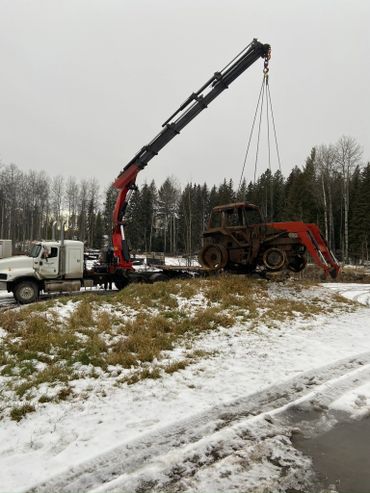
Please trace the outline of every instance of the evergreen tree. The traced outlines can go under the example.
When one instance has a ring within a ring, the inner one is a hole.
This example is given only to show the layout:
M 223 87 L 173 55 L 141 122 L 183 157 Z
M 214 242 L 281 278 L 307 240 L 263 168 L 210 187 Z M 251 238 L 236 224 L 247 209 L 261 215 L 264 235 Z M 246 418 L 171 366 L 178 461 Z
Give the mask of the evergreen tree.
M 233 187 L 233 183 L 231 179 L 228 182 L 225 178 L 223 182 L 219 187 L 218 189 L 217 200 L 217 204 L 215 205 L 219 205 L 231 203 L 235 201 L 235 193 Z
M 351 180 L 350 193 L 350 200 L 351 206 L 349 212 L 349 241 L 350 249 L 349 253 L 352 259 L 356 261 L 369 260 L 370 221 L 370 203 L 369 199 L 370 189 L 370 164 L 369 162 L 362 172 L 357 168 Z
M 92 247 L 96 249 L 100 249 L 103 248 L 104 244 L 104 222 L 103 220 L 101 211 L 98 211 L 95 217 L 95 221 L 94 234 L 92 241 Z
M 165 252 L 175 253 L 177 240 L 176 227 L 177 217 L 177 209 L 179 197 L 179 190 L 172 178 L 167 178 L 159 189 L 158 192 L 158 208 L 157 213 L 158 223 L 160 224 L 160 228 L 163 244 L 162 250 Z
M 156 190 L 154 182 L 149 186 L 145 183 L 140 190 L 136 190 L 131 197 L 126 213 L 126 233 L 131 247 L 134 252 L 147 252 L 153 249 L 153 244 L 155 249 L 161 250 L 160 245 L 156 245 L 154 234 L 155 221 L 154 214 L 157 208 L 156 203 Z
M 105 192 L 105 198 L 103 206 L 102 216 L 104 228 L 104 234 L 110 237 L 113 227 L 113 222 L 112 218 L 114 207 L 118 194 L 118 190 L 114 188 L 112 183 L 112 185 L 108 186 Z
M 274 221 L 282 221 L 286 201 L 285 200 L 285 181 L 281 171 L 277 170 L 275 173 L 272 180 L 272 198 L 271 205 L 272 203 L 271 220 Z

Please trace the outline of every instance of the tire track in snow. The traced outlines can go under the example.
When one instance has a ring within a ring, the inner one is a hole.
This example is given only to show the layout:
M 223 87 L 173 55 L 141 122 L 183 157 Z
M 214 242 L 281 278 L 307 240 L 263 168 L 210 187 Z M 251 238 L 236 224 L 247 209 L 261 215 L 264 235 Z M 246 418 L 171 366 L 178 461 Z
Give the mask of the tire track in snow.
M 288 405 L 274 410 L 269 414 L 264 413 L 254 417 L 247 417 L 233 423 L 224 430 L 216 431 L 193 444 L 189 444 L 155 458 L 131 473 L 125 473 L 112 481 L 90 491 L 90 493 L 121 493 L 125 491 L 140 493 L 186 491 L 202 492 L 202 483 L 199 487 L 199 476 L 217 477 L 218 468 L 217 463 L 227 464 L 226 470 L 229 474 L 237 457 L 249 462 L 248 466 L 253 468 L 253 462 L 266 461 L 281 468 L 283 474 L 276 474 L 272 481 L 276 481 L 274 490 L 279 485 L 279 492 L 294 484 L 295 491 L 307 491 L 308 487 L 312 488 L 314 479 L 309 462 L 295 450 L 290 440 L 292 427 L 303 423 L 303 428 L 311 434 L 313 429 L 316 435 L 326 429 L 330 412 L 328 408 L 331 403 L 344 393 L 370 380 L 370 363 L 328 381 Z M 274 457 L 271 444 L 285 447 L 290 457 Z M 249 491 L 249 487 L 244 483 L 245 492 Z M 228 490 L 227 486 L 220 491 Z M 240 475 L 239 467 L 236 475 Z M 290 461 L 288 468 L 285 463 Z M 292 456 L 296 459 L 291 461 Z
M 107 491 L 123 478 L 136 477 L 138 482 L 142 471 L 150 467 L 160 457 L 175 455 L 176 449 L 180 447 L 185 451 L 190 450 L 190 456 L 194 458 L 194 452 L 197 442 L 204 443 L 205 438 L 210 441 L 207 445 L 212 449 L 212 435 L 218 443 L 217 434 L 228 427 L 236 426 L 243 420 L 255 420 L 261 414 L 273 411 L 293 403 L 324 384 L 328 386 L 319 398 L 326 406 L 325 395 L 332 388 L 330 399 L 349 388 L 356 387 L 361 379 L 356 375 L 355 382 L 351 373 L 364 366 L 364 378 L 370 379 L 370 368 L 365 367 L 370 364 L 370 352 L 366 352 L 304 373 L 281 384 L 268 387 L 262 391 L 242 397 L 236 400 L 213 408 L 203 413 L 187 418 L 180 422 L 147 434 L 127 443 L 120 445 L 108 452 L 75 467 L 27 490 L 27 493 L 66 493 L 80 491 L 90 491 L 98 488 L 99 491 Z M 149 491 L 154 487 L 150 483 L 147 489 L 143 483 L 139 491 Z M 332 382 L 339 378 L 340 385 Z M 187 461 L 185 456 L 180 461 Z M 177 463 L 172 466 L 176 468 Z
M 340 295 L 344 297 L 360 303 L 366 305 L 370 306 L 370 285 L 366 284 L 361 284 L 357 283 L 353 284 L 347 284 L 349 283 L 343 285 L 334 283 L 322 284 L 324 286 L 336 292 Z

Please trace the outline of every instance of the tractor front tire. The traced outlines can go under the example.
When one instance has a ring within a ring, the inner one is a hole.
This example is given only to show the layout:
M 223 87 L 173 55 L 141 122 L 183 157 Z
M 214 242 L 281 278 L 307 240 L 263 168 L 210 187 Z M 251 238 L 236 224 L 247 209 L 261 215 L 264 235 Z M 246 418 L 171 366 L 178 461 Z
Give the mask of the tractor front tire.
M 286 256 L 285 251 L 275 247 L 271 247 L 263 253 L 263 262 L 268 271 L 278 271 L 284 268 L 286 264 Z
M 289 259 L 288 264 L 288 269 L 293 272 L 297 273 L 301 271 L 306 267 L 307 261 L 306 256 L 302 255 L 299 254 Z
M 18 303 L 22 304 L 26 304 L 31 303 L 37 300 L 39 296 L 39 287 L 35 282 L 31 281 L 20 281 L 15 287 L 13 291 L 14 297 Z

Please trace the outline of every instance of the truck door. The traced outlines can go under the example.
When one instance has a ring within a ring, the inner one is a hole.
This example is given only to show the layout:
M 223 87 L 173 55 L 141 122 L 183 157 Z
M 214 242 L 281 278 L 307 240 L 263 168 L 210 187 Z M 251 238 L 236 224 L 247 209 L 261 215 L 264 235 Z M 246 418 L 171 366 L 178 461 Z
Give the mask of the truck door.
M 38 270 L 40 275 L 45 278 L 54 278 L 58 276 L 59 272 L 59 247 L 51 247 L 50 251 L 46 252 L 45 250 L 41 255 L 39 261 L 39 268 Z

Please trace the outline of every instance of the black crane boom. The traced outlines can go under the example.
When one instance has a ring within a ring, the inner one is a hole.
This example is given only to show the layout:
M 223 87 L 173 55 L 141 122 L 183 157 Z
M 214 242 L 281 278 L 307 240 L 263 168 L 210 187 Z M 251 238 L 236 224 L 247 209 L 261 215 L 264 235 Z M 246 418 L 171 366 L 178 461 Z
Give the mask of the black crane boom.
M 154 156 L 165 146 L 190 122 L 201 112 L 218 96 L 238 77 L 260 57 L 265 58 L 269 57 L 270 53 L 270 45 L 261 43 L 255 38 L 250 44 L 221 71 L 214 74 L 198 91 L 191 94 L 173 115 L 162 125 L 163 129 L 151 142 L 140 150 L 123 169 L 121 174 L 134 164 L 142 170 Z

